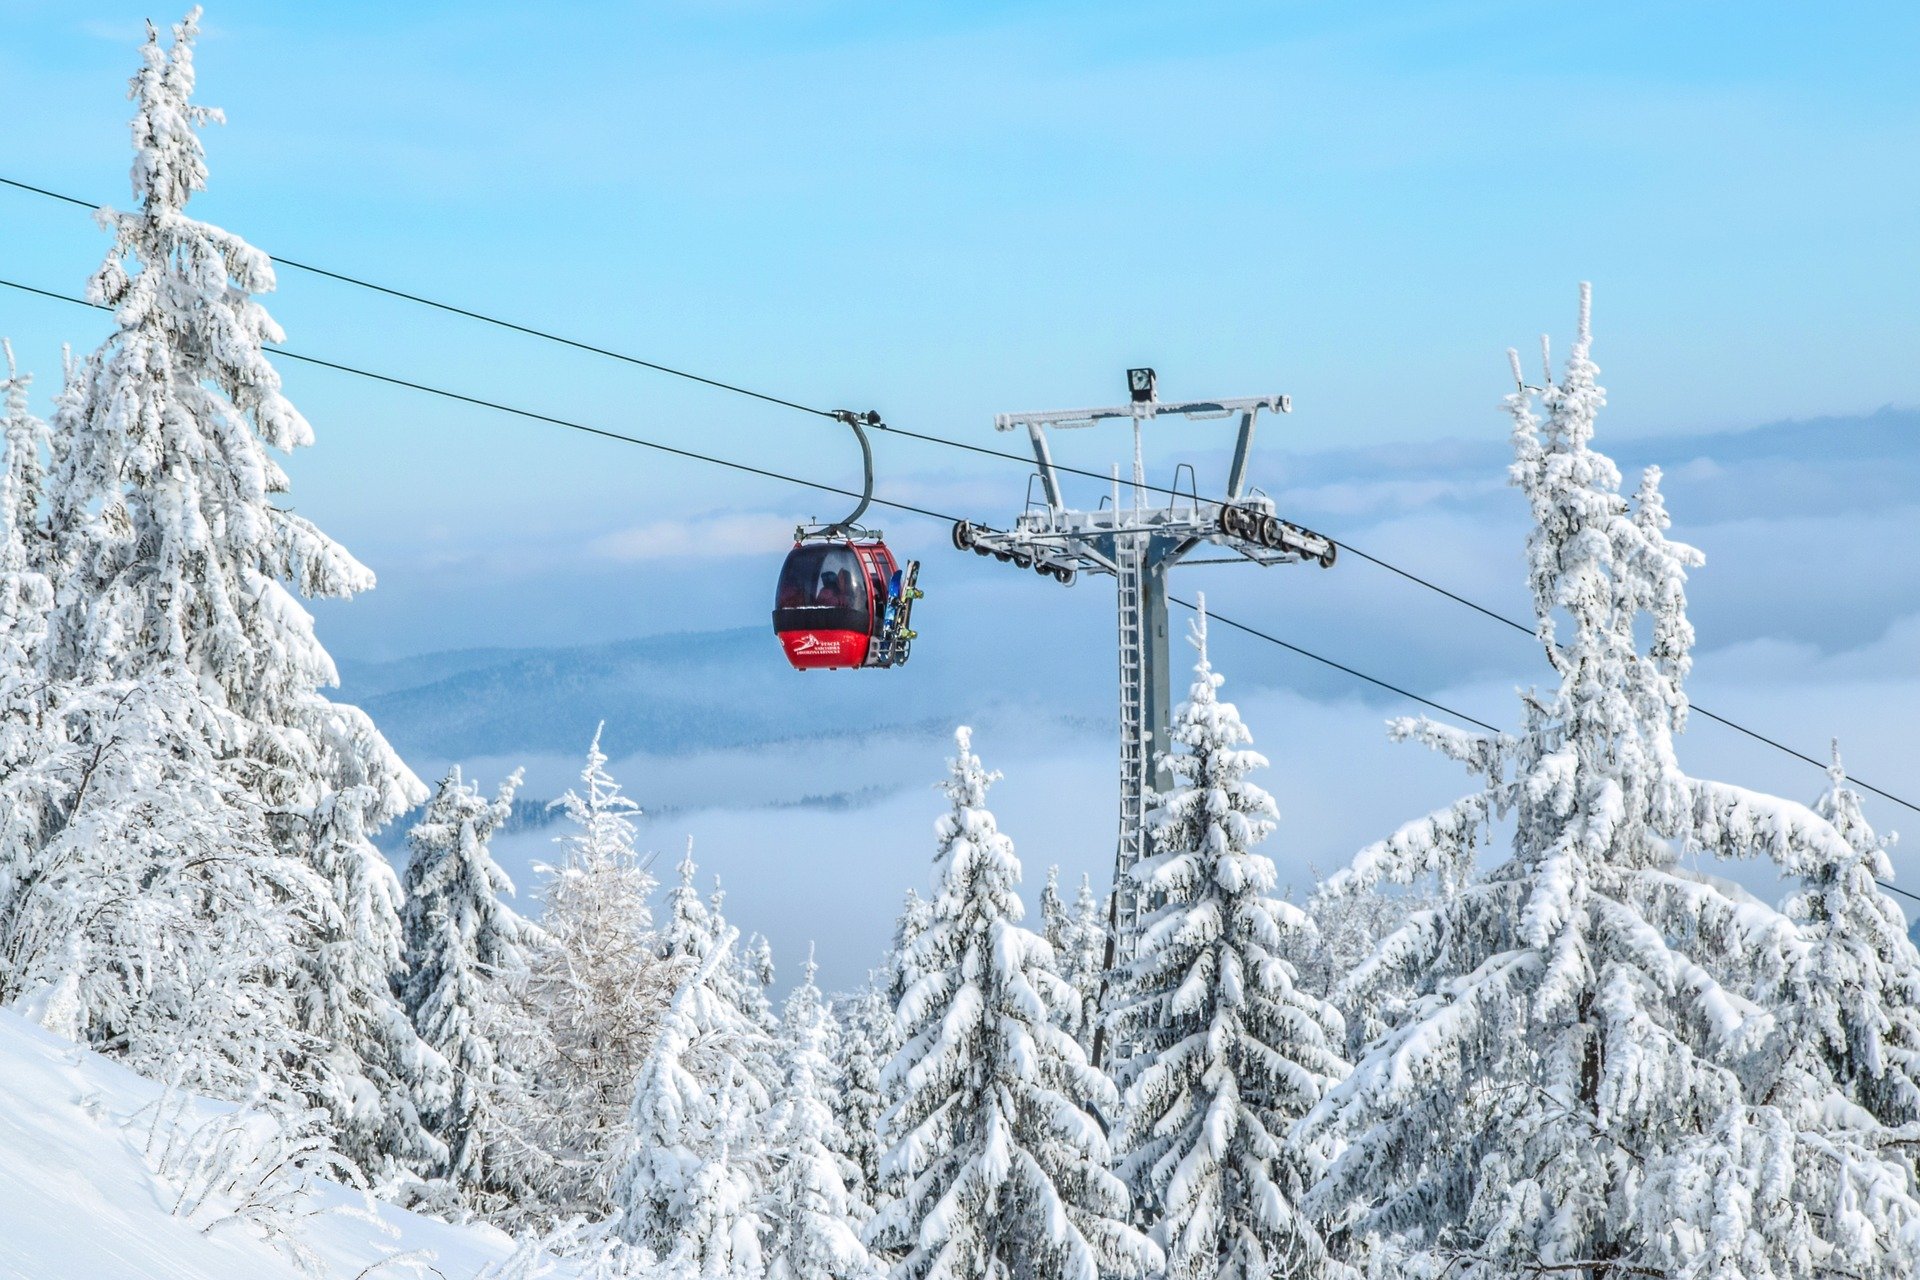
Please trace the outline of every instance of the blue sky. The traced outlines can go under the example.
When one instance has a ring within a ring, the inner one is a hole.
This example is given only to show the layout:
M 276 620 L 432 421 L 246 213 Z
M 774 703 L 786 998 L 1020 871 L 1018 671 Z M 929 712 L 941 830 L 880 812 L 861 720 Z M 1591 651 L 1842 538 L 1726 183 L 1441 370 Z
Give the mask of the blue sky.
M 1920 405 L 1920 84 L 1911 73 L 1920 13 L 1908 5 L 760 4 L 212 4 L 200 52 L 201 100 L 229 114 L 207 137 L 214 182 L 194 210 L 275 251 L 815 403 L 880 408 L 892 422 L 990 444 L 993 412 L 1116 399 L 1125 366 L 1156 364 L 1166 395 L 1291 392 L 1297 412 L 1264 432 L 1256 479 L 1309 515 L 1506 607 L 1518 607 L 1516 499 L 1499 488 L 1504 347 L 1570 331 L 1576 281 L 1594 280 L 1610 440 L 1634 461 L 1693 468 L 1675 488 L 1675 514 L 1712 558 L 1697 582 L 1704 689 L 1802 746 L 1847 733 L 1863 776 L 1920 778 L 1900 657 L 1920 580 L 1903 426 L 1851 464 L 1826 448 L 1879 407 Z M 349 660 L 487 645 L 584 646 L 652 633 L 762 625 L 784 528 L 831 505 L 787 488 L 289 366 L 285 378 L 320 442 L 292 463 L 296 502 L 377 569 L 381 589 L 321 614 L 326 639 Z M 292 348 L 844 484 L 857 461 L 836 428 L 288 271 L 272 304 Z M 936 719 L 976 718 L 1024 688 L 1052 691 L 1051 711 L 1092 724 L 1108 713 L 1105 587 L 1052 590 L 947 551 L 940 527 L 887 521 L 930 571 L 922 665 L 878 679 Z M 0 174 L 93 198 L 125 199 L 127 78 L 148 5 L 0 2 Z M 1197 578 L 1222 608 L 1400 680 L 1500 711 L 1514 681 L 1539 678 L 1518 647 L 1356 565 L 1331 573 Z M 1262 733 L 1289 813 L 1322 867 L 1458 783 L 1369 753 L 1385 707 L 1237 643 L 1222 662 L 1277 720 Z M 1091 868 L 1105 840 L 1105 746 L 1010 729 L 1009 804 Z M 878 444 L 882 493 L 1005 523 L 1024 493 L 1020 470 L 892 438 Z M 0 276 L 77 292 L 105 243 L 80 211 L 0 190 Z M 86 315 L 5 292 L 0 325 L 50 393 L 62 341 L 89 346 L 104 330 Z M 718 864 L 799 820 L 759 820 L 711 795 L 705 837 Z M 1805 792 L 1765 754 L 1702 743 L 1722 774 Z M 918 784 L 841 828 L 881 842 L 930 801 Z M 1220 462 L 1214 426 L 1167 425 L 1152 456 Z M 1714 434 L 1794 419 L 1805 424 L 1756 456 Z M 1090 820 L 1049 817 L 1043 796 L 1081 783 Z M 673 806 L 671 771 L 628 779 L 641 798 Z M 1080 439 L 1069 458 L 1102 469 L 1120 441 Z M 798 795 L 831 784 L 809 763 L 781 781 Z M 921 734 L 913 769 L 938 772 L 940 738 Z M 1356 767 L 1315 773 L 1335 741 Z M 1353 781 L 1363 766 L 1407 789 Z

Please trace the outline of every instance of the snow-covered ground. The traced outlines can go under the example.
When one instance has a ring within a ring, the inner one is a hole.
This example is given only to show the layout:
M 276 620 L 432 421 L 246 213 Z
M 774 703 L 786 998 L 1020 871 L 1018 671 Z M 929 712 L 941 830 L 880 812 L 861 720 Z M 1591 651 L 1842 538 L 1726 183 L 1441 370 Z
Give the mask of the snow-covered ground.
M 8 1280 L 309 1280 L 297 1263 L 245 1222 L 227 1215 L 231 1198 L 213 1199 L 191 1216 L 174 1215 L 182 1184 L 156 1174 L 150 1139 L 164 1088 L 38 1027 L 15 1012 L 0 1009 L 0 1276 Z M 315 1180 L 297 1230 L 326 1280 L 393 1280 L 440 1276 L 461 1280 L 497 1274 L 514 1249 L 507 1235 L 483 1226 L 455 1227 L 380 1203 L 340 1185 Z M 233 1112 L 234 1108 L 195 1099 L 183 1110 L 182 1131 Z M 558 1266 L 547 1274 L 557 1278 L 573 1274 Z

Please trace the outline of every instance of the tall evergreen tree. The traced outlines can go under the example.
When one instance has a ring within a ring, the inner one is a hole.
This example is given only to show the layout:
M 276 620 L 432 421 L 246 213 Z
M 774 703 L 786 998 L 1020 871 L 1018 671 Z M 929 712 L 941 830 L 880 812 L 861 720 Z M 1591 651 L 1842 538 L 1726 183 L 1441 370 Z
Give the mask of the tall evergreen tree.
M 53 597 L 49 578 L 50 538 L 45 511 L 46 468 L 52 445 L 46 424 L 30 412 L 28 396 L 32 378 L 17 369 L 11 344 L 0 339 L 7 374 L 0 384 L 0 445 L 5 446 L 0 473 L 0 678 L 23 680 L 32 663 Z
M 883 1119 L 888 1104 L 883 1079 L 886 1065 L 898 1047 L 893 1012 L 875 973 L 866 985 L 844 1002 L 841 1033 L 837 1045 L 838 1088 L 831 1095 L 837 1138 L 836 1148 L 854 1169 L 847 1183 L 853 1218 L 862 1228 L 871 1219 L 882 1196 L 880 1168 L 884 1148 Z
M 1070 906 L 1060 892 L 1058 866 L 1051 867 L 1040 900 L 1042 935 L 1054 952 L 1056 968 L 1073 989 L 1078 999 L 1062 1011 L 1062 1025 L 1091 1054 L 1105 976 L 1106 922 L 1091 888 L 1090 878 L 1083 875 L 1075 900 Z
M 312 442 L 263 349 L 283 335 L 255 298 L 275 283 L 269 260 L 242 240 L 185 213 L 207 174 L 197 128 L 219 114 L 191 103 L 198 10 L 176 27 L 168 50 L 151 29 L 132 85 L 135 210 L 102 214 L 115 240 L 87 295 L 114 313 L 114 333 L 72 373 L 55 411 L 59 449 L 46 487 L 55 596 L 43 645 L 43 675 L 61 699 L 46 755 L 52 775 L 37 807 L 47 815 L 25 921 L 8 942 L 16 981 L 69 983 L 82 1032 L 158 1071 L 222 1077 L 229 1090 L 254 1071 L 301 1090 L 332 1113 L 340 1149 L 367 1170 L 431 1153 L 411 1101 L 430 1062 L 390 989 L 400 961 L 397 878 L 368 836 L 426 794 L 363 713 L 323 697 L 336 672 L 295 595 L 346 597 L 372 586 L 372 575 L 309 522 L 278 502 L 289 481 L 271 455 Z M 111 848 L 113 863 L 79 870 Z
M 1603 394 L 1595 381 L 1584 289 L 1579 334 L 1562 380 L 1546 388 L 1544 425 L 1525 387 L 1510 398 L 1516 459 L 1512 474 L 1535 514 L 1527 551 L 1539 636 L 1558 688 L 1525 696 L 1525 732 L 1485 737 L 1418 720 L 1395 726 L 1465 764 L 1485 785 L 1447 809 L 1406 825 L 1327 883 L 1335 894 L 1435 874 L 1442 896 L 1386 939 L 1349 987 L 1358 1004 L 1384 986 L 1406 1005 L 1304 1126 L 1337 1153 L 1309 1199 L 1395 1274 L 1475 1280 L 1539 1275 L 1705 1277 L 1904 1274 L 1915 1267 L 1916 1208 L 1905 1171 L 1820 1118 L 1846 1106 L 1829 1080 L 1803 1077 L 1785 1098 L 1755 1088 L 1754 1063 L 1775 1018 L 1748 996 L 1792 966 L 1804 940 L 1786 917 L 1725 893 L 1681 864 L 1680 855 L 1771 856 L 1788 868 L 1838 836 L 1807 808 L 1683 774 L 1674 756 L 1693 632 L 1685 617 L 1684 577 L 1699 553 L 1669 540 L 1654 470 L 1629 504 L 1613 464 L 1590 445 Z M 1474 874 L 1476 837 L 1495 816 L 1513 821 L 1512 852 L 1483 876 Z
M 740 1016 L 716 987 L 738 935 L 731 929 L 715 939 L 699 964 L 686 970 L 636 1080 L 623 1166 L 612 1192 L 622 1237 L 661 1258 L 672 1274 L 750 1280 L 764 1274 L 767 1224 L 762 1212 L 766 1174 L 762 1147 L 747 1125 L 766 1110 L 769 1099 L 743 1058 Z
M 815 969 L 810 959 L 800 983 L 787 998 L 781 1024 L 782 1088 L 772 1114 L 771 1162 L 773 1169 L 766 1213 L 771 1228 L 768 1252 L 768 1280 L 868 1280 L 879 1275 L 878 1267 L 856 1232 L 858 1212 L 848 1184 L 859 1177 L 858 1169 L 834 1150 L 835 1117 L 829 1097 L 844 1090 L 827 1055 L 830 1015 L 814 982 Z
M 773 1046 L 778 1023 L 764 989 L 774 976 L 770 944 L 757 937 L 729 949 L 730 963 L 715 973 L 709 983 L 719 1016 L 740 1040 L 738 1052 L 765 1092 L 772 1093 L 778 1086 L 780 1077 Z M 716 876 L 714 891 L 703 901 L 697 889 L 698 870 L 690 837 L 683 858 L 677 867 L 678 882 L 668 895 L 668 921 L 661 934 L 662 956 L 683 971 L 700 966 L 722 938 L 734 931 L 723 915 L 725 895 Z
M 937 825 L 936 896 L 930 926 L 913 942 L 908 964 L 916 977 L 896 1013 L 906 1038 L 888 1073 L 904 1087 L 904 1099 L 888 1122 L 894 1141 L 883 1165 L 906 1183 L 904 1193 L 872 1220 L 869 1239 L 905 1253 L 892 1272 L 897 1280 L 982 1280 L 1026 1276 L 1092 1280 L 1104 1273 L 1131 1273 L 1158 1265 L 1160 1251 L 1127 1223 L 1127 1189 L 1107 1169 L 1108 1141 L 1088 1105 L 1112 1112 L 1112 1085 L 1057 1022 L 1057 1012 L 1076 999 L 1055 970 L 1046 941 L 1020 926 L 1019 863 L 985 803 L 991 776 L 971 750 L 970 731 L 962 727 L 945 790 L 953 806 Z
M 1176 780 L 1172 792 L 1153 797 L 1149 817 L 1154 852 L 1133 870 L 1139 893 L 1156 906 L 1137 924 L 1124 1004 L 1111 1017 L 1116 1043 L 1124 1046 L 1120 1168 L 1175 1280 L 1263 1280 L 1276 1276 L 1309 1280 L 1329 1271 L 1326 1244 L 1300 1207 L 1310 1179 L 1307 1159 L 1288 1132 L 1347 1070 L 1339 1052 L 1345 1033 L 1338 1011 L 1301 989 L 1288 955 L 1312 930 L 1302 910 L 1273 896 L 1278 877 L 1272 860 L 1254 849 L 1275 826 L 1275 802 L 1247 776 L 1265 765 L 1235 707 L 1217 697 L 1222 679 L 1208 663 L 1204 599 L 1191 637 L 1199 655 L 1190 694 L 1175 716 L 1165 765 Z
M 565 833 L 555 839 L 562 853 L 558 866 L 541 866 L 544 944 L 531 949 L 527 1001 L 543 1027 L 548 1054 L 537 1072 L 535 1121 L 560 1176 L 547 1192 L 554 1215 L 603 1216 L 611 1206 L 611 1189 L 620 1166 L 633 1078 L 644 1060 L 677 978 L 657 957 L 650 901 L 656 883 L 636 849 L 634 822 L 642 812 L 610 774 L 597 727 L 577 786 L 554 803 L 566 819 Z
M 1065 952 L 1073 922 L 1059 886 L 1059 868 L 1057 864 L 1049 867 L 1039 898 L 1039 907 L 1042 926 L 1041 935 L 1059 958 Z
M 1898 1128 L 1920 1122 L 1920 959 L 1899 908 L 1881 886 L 1895 874 L 1887 851 L 1892 841 L 1877 834 L 1865 816 L 1860 793 L 1850 787 L 1835 743 L 1828 788 L 1813 808 L 1843 841 L 1816 844 L 1799 870 L 1802 886 L 1784 907 L 1808 942 L 1803 962 L 1790 976 L 1794 1016 L 1781 1019 L 1788 1054 L 1815 1053 L 1824 1059 L 1817 1074 L 1837 1080 L 1849 1098 L 1866 1108 L 1883 1126 Z
M 897 1009 L 906 991 L 917 981 L 919 976 L 912 966 L 918 940 L 932 924 L 934 905 L 911 887 L 906 892 L 896 924 L 884 971 L 886 983 L 884 990 L 890 1008 Z
M 488 842 L 509 817 L 522 774 L 511 774 L 490 802 L 464 781 L 457 766 L 448 772 L 408 837 L 411 855 L 404 877 L 406 896 L 402 919 L 407 961 L 401 999 L 422 1039 L 446 1062 L 451 1077 L 439 1106 L 424 1098 L 420 1108 L 431 1132 L 446 1148 L 446 1157 L 424 1172 L 449 1181 L 469 1206 L 484 1215 L 498 1216 L 535 1197 L 548 1174 L 547 1161 L 522 1131 L 530 1117 L 527 1074 L 533 1063 L 520 1056 L 535 1042 L 523 1004 L 528 945 L 537 941 L 537 931 L 503 902 L 514 886 L 491 856 Z
M 0 340 L 7 373 L 0 391 L 0 543 L 0 995 L 14 989 L 9 965 L 16 962 L 7 943 L 18 933 L 22 896 L 28 889 L 31 862 L 48 837 L 47 784 L 43 773 L 49 752 L 48 690 L 37 672 L 46 617 L 52 601 L 44 494 L 46 465 L 52 446 L 45 423 L 30 412 L 28 394 L 32 377 L 17 370 L 11 345 Z
M 1092 890 L 1090 877 L 1083 873 L 1070 916 L 1070 926 L 1065 936 L 1066 949 L 1058 954 L 1062 974 L 1074 988 L 1079 998 L 1079 1016 L 1068 1028 L 1087 1052 L 1092 1055 L 1097 1032 L 1103 1017 L 1102 1008 L 1108 985 L 1109 930 L 1107 906 Z
M 541 867 L 544 942 L 529 949 L 528 1005 L 542 1024 L 548 1052 L 535 1072 L 537 1125 L 542 1149 L 552 1154 L 562 1175 L 548 1193 L 556 1216 L 606 1214 L 613 1180 L 620 1169 L 635 1076 L 647 1056 L 680 974 L 658 956 L 650 902 L 657 883 L 636 852 L 634 820 L 642 811 L 610 775 L 597 729 L 578 785 L 556 801 L 569 827 L 556 841 L 564 854 L 558 867 Z

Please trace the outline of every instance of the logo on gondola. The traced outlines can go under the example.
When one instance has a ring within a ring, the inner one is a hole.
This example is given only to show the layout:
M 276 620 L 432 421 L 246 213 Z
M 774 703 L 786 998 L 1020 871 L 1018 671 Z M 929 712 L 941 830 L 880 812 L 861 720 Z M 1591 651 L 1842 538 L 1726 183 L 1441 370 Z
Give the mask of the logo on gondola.
M 826 641 L 814 634 L 809 633 L 803 636 L 794 644 L 792 652 L 796 654 L 811 654 L 838 655 L 843 647 L 840 641 Z

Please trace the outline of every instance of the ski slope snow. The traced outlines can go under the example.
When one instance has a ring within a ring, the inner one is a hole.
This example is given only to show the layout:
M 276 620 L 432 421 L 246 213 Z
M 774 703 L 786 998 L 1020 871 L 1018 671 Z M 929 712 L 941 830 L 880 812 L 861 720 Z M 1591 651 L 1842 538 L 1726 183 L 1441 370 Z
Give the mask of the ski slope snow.
M 55 1035 L 14 1011 L 0 1009 L 0 1277 L 10 1280 L 309 1280 L 314 1276 L 245 1221 L 222 1215 L 232 1202 L 215 1198 L 190 1217 L 174 1215 L 181 1184 L 156 1174 L 149 1139 L 165 1090 L 119 1065 Z M 453 1226 L 371 1200 L 337 1183 L 315 1181 L 310 1199 L 299 1209 L 297 1236 L 326 1280 L 502 1279 L 514 1244 L 504 1233 L 482 1226 Z M 234 1114 L 235 1107 L 186 1098 L 180 1121 L 186 1128 Z M 573 1270 L 535 1266 L 530 1273 L 560 1280 Z M 181 1100 L 176 1094 L 163 1109 L 170 1117 Z

